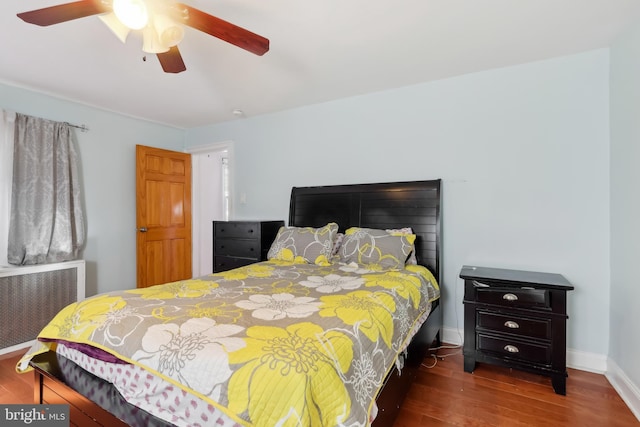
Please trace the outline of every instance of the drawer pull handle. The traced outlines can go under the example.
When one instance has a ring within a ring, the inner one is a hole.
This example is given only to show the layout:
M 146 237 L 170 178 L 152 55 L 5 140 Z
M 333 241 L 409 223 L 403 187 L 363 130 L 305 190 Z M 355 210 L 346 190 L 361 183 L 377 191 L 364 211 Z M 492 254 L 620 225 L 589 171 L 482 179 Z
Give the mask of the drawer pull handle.
M 510 293 L 508 293 L 503 295 L 503 299 L 509 301 L 517 301 L 518 299 L 517 295 Z
M 505 326 L 511 329 L 517 329 L 520 327 L 518 323 L 514 321 L 509 320 L 504 323 L 504 327 Z
M 519 351 L 519 350 L 516 346 L 512 345 L 506 345 L 504 348 L 504 350 L 510 353 L 518 353 Z
M 481 282 L 474 280 L 473 283 L 474 287 L 483 287 L 481 288 L 491 287 L 487 284 L 485 284 Z

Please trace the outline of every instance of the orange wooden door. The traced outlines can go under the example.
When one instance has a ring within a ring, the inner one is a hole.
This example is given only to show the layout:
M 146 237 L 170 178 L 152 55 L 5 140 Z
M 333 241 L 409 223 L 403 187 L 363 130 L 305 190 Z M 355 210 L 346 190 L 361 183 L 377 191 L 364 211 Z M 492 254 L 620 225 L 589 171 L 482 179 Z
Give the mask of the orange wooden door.
M 137 288 L 191 278 L 192 273 L 191 212 L 191 158 L 190 154 L 137 145 L 136 150 L 137 266 Z

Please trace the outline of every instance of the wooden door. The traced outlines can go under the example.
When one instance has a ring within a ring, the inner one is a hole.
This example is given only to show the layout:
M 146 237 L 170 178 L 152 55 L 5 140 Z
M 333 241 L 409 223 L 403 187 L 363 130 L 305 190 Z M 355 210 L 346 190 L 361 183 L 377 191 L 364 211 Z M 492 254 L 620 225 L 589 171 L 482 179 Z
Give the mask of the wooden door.
M 137 260 L 137 288 L 146 287 L 158 284 L 192 278 L 191 206 L 191 158 L 190 154 L 137 145 L 136 150 Z

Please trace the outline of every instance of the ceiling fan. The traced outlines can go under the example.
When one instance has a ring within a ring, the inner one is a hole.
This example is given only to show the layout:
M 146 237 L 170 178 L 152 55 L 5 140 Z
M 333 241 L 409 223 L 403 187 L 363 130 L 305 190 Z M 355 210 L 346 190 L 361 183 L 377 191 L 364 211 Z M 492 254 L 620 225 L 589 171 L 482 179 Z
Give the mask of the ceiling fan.
M 170 0 L 81 0 L 77 1 L 16 14 L 25 22 L 41 26 L 47 26 L 98 14 L 100 18 L 124 43 L 130 31 L 141 30 L 143 39 L 143 52 L 156 54 L 164 71 L 168 73 L 177 73 L 187 70 L 177 45 L 182 40 L 184 33 L 183 25 L 196 29 L 260 56 L 269 51 L 269 40 L 245 29 L 187 5 Z

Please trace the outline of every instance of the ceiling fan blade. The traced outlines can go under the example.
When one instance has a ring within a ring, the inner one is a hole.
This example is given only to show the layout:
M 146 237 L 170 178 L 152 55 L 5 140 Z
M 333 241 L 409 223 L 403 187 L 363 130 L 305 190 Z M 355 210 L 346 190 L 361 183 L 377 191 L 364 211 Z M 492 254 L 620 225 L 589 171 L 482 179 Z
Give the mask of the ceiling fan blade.
M 83 0 L 75 2 L 63 4 L 20 13 L 16 15 L 26 22 L 41 26 L 47 26 L 85 17 L 102 13 L 109 11 L 110 9 L 104 5 L 100 0 Z
M 179 73 L 185 71 L 186 67 L 184 63 L 181 55 L 177 46 L 172 46 L 169 51 L 162 53 L 158 53 L 157 56 L 164 71 L 168 73 Z
M 269 51 L 269 40 L 245 29 L 184 4 L 178 3 L 177 7 L 181 13 L 185 12 L 180 18 L 184 24 L 218 38 L 260 56 Z

